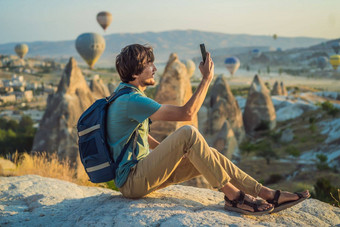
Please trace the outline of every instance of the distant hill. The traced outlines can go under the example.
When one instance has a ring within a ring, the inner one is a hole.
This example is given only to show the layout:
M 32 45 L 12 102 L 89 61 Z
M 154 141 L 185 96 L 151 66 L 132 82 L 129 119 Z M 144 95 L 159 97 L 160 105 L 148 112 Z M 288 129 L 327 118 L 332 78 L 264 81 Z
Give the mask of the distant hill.
M 181 59 L 186 59 L 200 56 L 199 47 L 199 43 L 205 43 L 208 50 L 214 50 L 223 49 L 227 50 L 247 47 L 278 48 L 284 50 L 294 48 L 303 48 L 319 44 L 326 41 L 326 39 L 319 38 L 297 37 L 294 38 L 280 37 L 275 41 L 271 36 L 259 36 L 242 34 L 238 35 L 192 30 L 173 30 L 175 31 L 155 32 L 133 33 L 121 33 L 105 35 L 106 45 L 106 49 L 103 55 L 98 61 L 97 66 L 113 66 L 114 56 L 125 46 L 132 43 L 149 44 L 154 47 L 157 62 L 163 62 L 167 61 L 169 54 L 175 51 Z M 68 58 L 72 56 L 79 60 L 80 58 L 75 49 L 74 40 L 68 41 L 56 41 L 52 42 L 48 41 L 26 42 L 29 46 L 29 52 L 27 57 L 46 57 L 58 59 Z M 15 54 L 14 47 L 17 43 L 9 43 L 5 44 L 0 44 L 0 54 Z

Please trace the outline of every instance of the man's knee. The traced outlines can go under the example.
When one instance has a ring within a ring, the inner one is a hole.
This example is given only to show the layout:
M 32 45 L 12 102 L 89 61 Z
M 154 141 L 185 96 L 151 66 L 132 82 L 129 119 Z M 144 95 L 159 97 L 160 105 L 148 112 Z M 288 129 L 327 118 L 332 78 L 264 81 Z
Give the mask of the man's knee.
M 194 135 L 200 134 L 199 133 L 199 132 L 197 128 L 191 125 L 185 125 L 183 126 L 177 130 L 180 135 L 186 138 L 188 138 Z

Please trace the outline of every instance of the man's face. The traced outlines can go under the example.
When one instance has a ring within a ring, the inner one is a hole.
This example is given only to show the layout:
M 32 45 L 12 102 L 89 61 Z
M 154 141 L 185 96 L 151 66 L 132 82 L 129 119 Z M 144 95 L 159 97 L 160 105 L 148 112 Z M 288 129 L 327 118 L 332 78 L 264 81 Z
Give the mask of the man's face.
M 149 62 L 145 67 L 142 72 L 141 74 L 137 75 L 139 77 L 135 78 L 140 82 L 138 83 L 143 86 L 148 86 L 155 85 L 155 81 L 154 76 L 157 69 L 154 64 L 153 62 Z

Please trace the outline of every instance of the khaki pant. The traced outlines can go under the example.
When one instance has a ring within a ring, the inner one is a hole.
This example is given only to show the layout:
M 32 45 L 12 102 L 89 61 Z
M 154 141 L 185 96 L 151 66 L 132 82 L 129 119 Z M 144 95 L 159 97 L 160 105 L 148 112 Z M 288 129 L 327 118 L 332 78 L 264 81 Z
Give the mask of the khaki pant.
M 229 182 L 246 193 L 257 197 L 262 185 L 241 170 L 228 159 L 213 148 L 210 148 L 204 138 L 195 127 L 189 126 L 183 126 L 165 139 L 148 156 L 141 160 L 132 168 L 127 180 L 123 186 L 119 189 L 123 195 L 128 198 L 140 198 L 158 189 L 174 184 L 186 181 L 196 176 L 203 175 L 214 188 L 219 189 Z

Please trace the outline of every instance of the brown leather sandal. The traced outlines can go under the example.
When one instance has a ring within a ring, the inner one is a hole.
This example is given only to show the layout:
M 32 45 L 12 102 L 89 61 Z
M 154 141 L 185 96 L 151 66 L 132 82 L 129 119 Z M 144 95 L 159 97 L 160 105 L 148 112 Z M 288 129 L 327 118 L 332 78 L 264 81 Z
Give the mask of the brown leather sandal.
M 299 198 L 297 200 L 293 200 L 289 201 L 279 204 L 278 201 L 281 194 L 281 190 L 276 190 L 275 193 L 274 198 L 270 200 L 267 200 L 267 202 L 274 205 L 274 210 L 270 213 L 275 213 L 283 210 L 293 206 L 301 202 L 310 197 L 310 195 L 306 197 L 303 197 L 303 195 L 301 193 L 297 192 L 294 193 L 297 194 Z
M 245 200 L 245 193 L 242 191 L 240 191 L 240 197 L 234 200 L 230 200 L 225 196 L 224 195 L 224 200 L 232 205 L 233 206 L 228 206 L 226 203 L 224 207 L 226 209 L 224 210 L 232 211 L 248 215 L 259 215 L 268 214 L 274 210 L 274 208 L 272 207 L 265 210 L 260 211 L 258 208 L 261 204 L 262 205 L 259 201 L 255 202 L 250 202 Z M 253 208 L 254 210 L 255 211 L 250 211 L 242 209 L 236 206 L 239 204 L 240 205 L 244 204 Z

